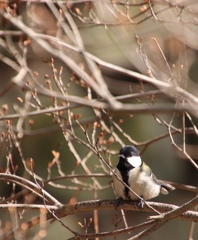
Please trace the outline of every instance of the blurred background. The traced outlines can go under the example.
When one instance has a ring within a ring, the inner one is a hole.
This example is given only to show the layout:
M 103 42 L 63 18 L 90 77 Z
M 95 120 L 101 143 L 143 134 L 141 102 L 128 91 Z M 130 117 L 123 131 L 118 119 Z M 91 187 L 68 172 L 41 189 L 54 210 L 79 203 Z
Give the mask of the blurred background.
M 82 40 L 85 51 L 104 61 L 129 70 L 151 76 L 163 82 L 168 82 L 180 87 L 197 97 L 197 90 L 198 4 L 190 0 L 188 6 L 182 1 L 98 1 L 30 1 L 6 1 L 0 5 L 1 11 L 0 26 L 0 57 L 1 89 L 0 93 L 1 119 L 0 125 L 1 133 L 0 172 L 11 173 L 35 181 L 27 171 L 29 160 L 32 159 L 34 173 L 44 180 L 75 174 L 99 173 L 110 175 L 109 171 L 94 153 L 86 147 L 87 139 L 80 126 L 87 129 L 87 133 L 93 144 L 99 141 L 99 148 L 104 159 L 114 168 L 118 160 L 118 153 L 122 145 L 136 145 L 143 159 L 152 169 L 157 178 L 180 184 L 198 186 L 198 177 L 197 170 L 181 150 L 184 145 L 190 157 L 197 163 L 198 138 L 193 129 L 197 129 L 197 117 L 191 113 L 187 115 L 173 112 L 133 114 L 115 111 L 111 113 L 104 109 L 98 109 L 73 103 L 52 95 L 58 92 L 64 96 L 62 89 L 66 96 L 79 97 L 83 99 L 101 99 L 97 92 L 89 89 L 85 83 L 66 62 L 62 61 L 56 54 L 57 49 L 74 61 L 79 68 L 94 79 L 92 70 L 83 55 L 77 52 Z M 71 178 L 54 181 L 55 185 L 45 184 L 44 189 L 62 203 L 78 202 L 96 199 L 111 199 L 116 197 L 110 185 L 112 179 L 108 176 L 101 178 Z M 104 65 L 98 66 L 110 93 L 115 97 L 145 93 L 159 90 L 155 86 L 113 70 Z M 191 223 L 177 219 L 169 222 L 145 239 L 188 239 Z M 60 238 L 69 239 L 73 235 L 58 222 L 47 223 L 45 235 L 41 236 L 38 234 L 40 226 L 29 229 L 26 233 L 26 239 L 49 239 Z M 177 96 L 169 97 L 162 93 L 160 88 L 158 94 L 149 94 L 142 97 L 131 97 L 120 101 L 124 104 L 145 104 L 149 107 L 158 104 L 165 103 L 170 104 L 185 101 Z M 124 226 L 120 212 L 115 210 L 99 211 L 99 232 L 116 230 Z M 167 196 L 159 196 L 153 201 L 181 205 L 195 197 L 197 193 L 177 188 Z M 93 211 L 65 217 L 61 220 L 73 230 L 79 232 L 85 232 L 85 221 L 93 217 Z M 23 190 L 20 186 L 2 181 L 0 189 L 1 202 Z M 127 211 L 126 216 L 129 226 L 144 222 L 150 214 L 139 212 Z M 29 37 L 24 26 L 47 37 L 43 38 L 54 50 L 54 54 L 41 46 L 37 40 Z M 3 210 L 0 218 L 2 231 L 9 231 L 12 227 L 8 210 Z M 65 110 L 59 114 L 38 112 L 41 110 L 68 105 L 73 107 L 69 110 Z M 26 201 L 42 204 L 42 200 L 33 197 L 31 193 L 18 197 L 17 202 L 22 203 Z M 18 17 L 24 25 L 18 27 L 6 19 L 2 12 L 8 12 L 13 18 Z M 21 219 L 28 219 L 39 214 L 39 212 L 27 210 L 23 213 L 20 211 Z M 124 234 L 103 239 L 129 239 L 132 235 Z M 70 46 L 75 47 L 74 51 L 48 37 L 53 37 Z M 58 161 L 53 164 L 54 152 L 60 154 Z M 198 239 L 198 229 L 194 228 L 193 239 Z M 93 222 L 87 232 L 95 232 Z M 81 38 L 76 38 L 75 27 L 77 27 Z M 21 77 L 21 69 L 25 69 L 26 73 Z M 38 110 L 37 114 L 30 114 Z M 19 114 L 13 118 L 12 114 Z M 22 152 L 19 152 L 18 143 Z

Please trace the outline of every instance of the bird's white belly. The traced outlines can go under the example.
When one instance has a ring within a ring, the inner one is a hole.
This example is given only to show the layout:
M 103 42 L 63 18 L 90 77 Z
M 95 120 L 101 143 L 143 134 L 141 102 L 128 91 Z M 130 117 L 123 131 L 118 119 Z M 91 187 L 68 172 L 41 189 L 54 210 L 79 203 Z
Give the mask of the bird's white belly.
M 139 169 L 135 168 L 129 172 L 129 180 L 128 178 L 129 187 L 139 196 L 136 196 L 133 192 L 129 190 L 129 198 L 132 200 L 139 200 L 139 197 L 141 197 L 145 200 L 147 200 L 155 197 L 159 195 L 160 191 L 160 186 L 151 179 L 151 176 L 147 176 L 144 172 L 139 171 Z M 114 189 L 118 197 L 120 197 L 123 199 L 128 199 L 126 195 L 125 194 L 125 186 L 119 181 L 115 175 L 113 175 Z M 115 169 L 115 172 L 120 179 L 122 179 L 122 177 L 118 169 Z
M 147 200 L 155 197 L 159 195 L 160 191 L 160 186 L 151 179 L 151 176 L 146 175 L 144 172 L 139 171 L 139 169 L 135 168 L 133 170 L 129 172 L 129 180 L 128 180 L 130 188 L 138 195 L 144 199 Z M 129 195 L 132 200 L 138 200 L 139 198 L 134 193 L 129 190 Z

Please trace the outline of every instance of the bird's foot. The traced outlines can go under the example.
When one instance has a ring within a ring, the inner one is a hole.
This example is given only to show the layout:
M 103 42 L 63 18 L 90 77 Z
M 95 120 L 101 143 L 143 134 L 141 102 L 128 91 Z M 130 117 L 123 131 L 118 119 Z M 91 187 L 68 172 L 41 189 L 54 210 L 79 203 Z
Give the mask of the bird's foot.
M 143 209 L 144 207 L 145 202 L 143 198 L 139 198 L 141 199 L 139 200 L 137 205 L 139 209 Z

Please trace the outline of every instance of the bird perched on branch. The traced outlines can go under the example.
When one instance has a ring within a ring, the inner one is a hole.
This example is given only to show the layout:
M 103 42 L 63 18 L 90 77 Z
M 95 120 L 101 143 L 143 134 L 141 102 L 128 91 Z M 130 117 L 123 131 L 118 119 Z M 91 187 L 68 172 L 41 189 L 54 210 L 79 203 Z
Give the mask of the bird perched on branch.
M 164 194 L 168 194 L 170 191 L 176 189 L 169 184 L 168 184 L 157 179 L 151 170 L 149 166 L 148 166 L 142 161 L 138 151 L 134 146 L 129 146 L 129 145 L 121 148 L 119 155 L 119 160 L 115 170 L 115 174 L 113 174 L 113 183 L 115 191 L 119 199 L 128 200 L 139 200 L 139 207 L 144 207 L 144 200 L 148 200 L 157 196 L 161 193 Z M 121 179 L 125 184 L 125 185 L 120 181 Z

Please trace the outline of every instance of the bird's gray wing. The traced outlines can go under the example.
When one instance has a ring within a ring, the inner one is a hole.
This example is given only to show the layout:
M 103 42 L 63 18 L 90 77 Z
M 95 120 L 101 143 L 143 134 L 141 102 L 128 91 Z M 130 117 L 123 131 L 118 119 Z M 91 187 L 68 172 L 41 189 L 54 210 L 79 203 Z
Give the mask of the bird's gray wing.
M 149 166 L 144 163 L 143 163 L 141 167 L 143 169 L 141 170 L 145 172 L 147 176 L 151 176 L 151 177 L 155 183 L 161 186 L 160 192 L 163 194 L 168 194 L 170 190 L 171 191 L 175 189 L 172 185 L 171 185 L 162 181 L 157 179 L 157 178 L 152 172 Z

